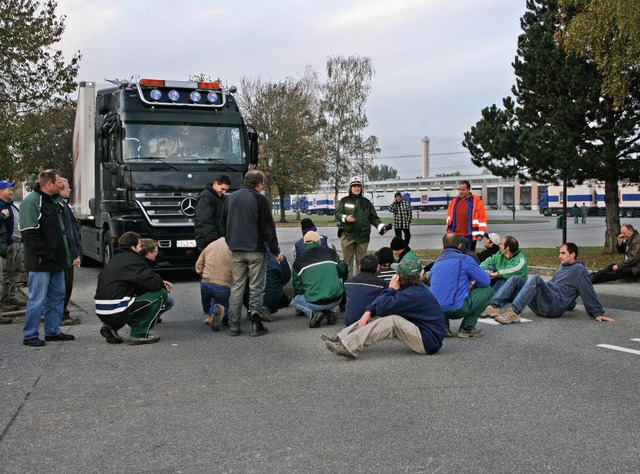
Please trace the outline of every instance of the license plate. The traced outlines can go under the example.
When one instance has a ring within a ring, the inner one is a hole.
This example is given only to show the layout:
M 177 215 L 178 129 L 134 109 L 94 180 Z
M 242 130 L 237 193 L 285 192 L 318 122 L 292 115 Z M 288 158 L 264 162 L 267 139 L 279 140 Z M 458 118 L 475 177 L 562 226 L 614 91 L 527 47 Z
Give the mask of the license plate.
M 178 248 L 195 248 L 196 246 L 196 241 L 194 240 L 177 240 L 176 244 Z

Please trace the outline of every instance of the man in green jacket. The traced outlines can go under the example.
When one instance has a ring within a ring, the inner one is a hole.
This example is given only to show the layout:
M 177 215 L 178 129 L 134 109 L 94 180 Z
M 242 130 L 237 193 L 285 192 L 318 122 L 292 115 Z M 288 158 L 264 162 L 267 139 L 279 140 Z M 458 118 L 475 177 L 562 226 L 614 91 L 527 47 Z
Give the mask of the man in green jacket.
M 526 281 L 528 277 L 528 263 L 526 257 L 519 248 L 519 242 L 512 236 L 505 236 L 502 240 L 499 246 L 500 251 L 486 259 L 481 263 L 481 267 L 486 270 L 491 278 L 491 285 L 496 292 L 512 275 L 519 275 Z
M 309 319 L 309 328 L 319 327 L 323 318 L 327 318 L 327 324 L 336 324 L 338 308 L 343 295 L 343 288 L 342 279 L 346 278 L 347 272 L 344 262 L 340 260 L 334 248 L 328 248 L 320 245 L 320 235 L 313 230 L 304 235 L 305 252 L 294 261 L 293 268 L 293 285 L 296 295 L 292 301 L 294 307 L 305 314 Z
M 345 262 L 350 277 L 357 273 L 358 263 L 367 252 L 370 239 L 371 226 L 376 227 L 380 235 L 384 235 L 388 229 L 380 220 L 373 205 L 367 198 L 363 197 L 362 181 L 357 177 L 353 177 L 349 184 L 349 194 L 340 200 L 336 210 L 336 219 L 341 223 L 342 231 L 340 237 L 344 262 Z

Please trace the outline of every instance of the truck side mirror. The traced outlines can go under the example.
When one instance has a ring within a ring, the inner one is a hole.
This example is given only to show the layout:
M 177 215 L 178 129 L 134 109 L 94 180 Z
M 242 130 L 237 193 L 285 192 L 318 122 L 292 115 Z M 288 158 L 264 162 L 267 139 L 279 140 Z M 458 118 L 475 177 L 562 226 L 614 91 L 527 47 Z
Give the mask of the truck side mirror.
M 254 165 L 258 165 L 258 157 L 259 141 L 258 134 L 255 130 L 248 132 L 249 148 L 249 164 Z

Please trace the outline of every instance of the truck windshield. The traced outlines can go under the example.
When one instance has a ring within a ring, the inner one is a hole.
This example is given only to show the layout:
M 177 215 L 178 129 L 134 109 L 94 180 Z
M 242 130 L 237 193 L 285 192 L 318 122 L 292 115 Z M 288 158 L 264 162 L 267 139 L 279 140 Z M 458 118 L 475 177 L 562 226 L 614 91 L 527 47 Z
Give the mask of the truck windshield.
M 125 162 L 150 160 L 154 161 L 158 159 L 171 163 L 201 162 L 202 163 L 213 162 L 233 164 L 246 164 L 246 152 L 240 127 L 205 126 L 199 125 L 175 124 L 123 123 L 123 158 Z

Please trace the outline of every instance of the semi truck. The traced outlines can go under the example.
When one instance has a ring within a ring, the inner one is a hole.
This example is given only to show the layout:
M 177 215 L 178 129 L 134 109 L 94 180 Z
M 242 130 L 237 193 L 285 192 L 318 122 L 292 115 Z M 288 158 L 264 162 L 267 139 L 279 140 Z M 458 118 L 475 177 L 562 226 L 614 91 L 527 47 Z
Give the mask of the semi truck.
M 79 224 L 83 253 L 82 264 L 87 266 L 96 262 L 105 263 L 111 258 L 119 236 L 128 230 L 158 241 L 158 269 L 192 269 L 198 255 L 195 242 L 194 227 L 195 205 L 198 194 L 220 173 L 226 173 L 231 179 L 231 191 L 241 187 L 244 174 L 258 159 L 258 135 L 244 120 L 234 97 L 235 87 L 227 89 L 218 81 L 176 81 L 152 79 L 140 79 L 136 81 L 80 82 L 73 138 L 73 209 Z
M 588 207 L 588 211 L 590 215 L 606 215 L 604 183 L 595 182 L 589 185 L 579 185 L 567 188 L 567 212 L 569 215 L 574 204 L 580 207 L 584 205 Z M 636 184 L 624 184 L 620 183 L 618 186 L 618 195 L 619 217 L 634 217 L 640 215 L 640 187 Z M 539 212 L 547 216 L 562 214 L 564 195 L 562 186 L 548 186 L 546 192 L 541 195 L 539 201 Z

